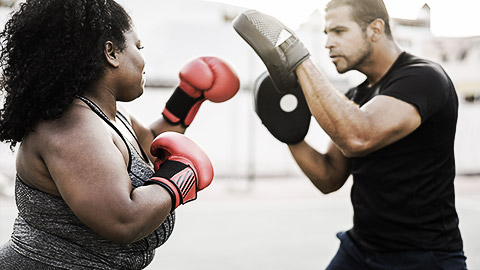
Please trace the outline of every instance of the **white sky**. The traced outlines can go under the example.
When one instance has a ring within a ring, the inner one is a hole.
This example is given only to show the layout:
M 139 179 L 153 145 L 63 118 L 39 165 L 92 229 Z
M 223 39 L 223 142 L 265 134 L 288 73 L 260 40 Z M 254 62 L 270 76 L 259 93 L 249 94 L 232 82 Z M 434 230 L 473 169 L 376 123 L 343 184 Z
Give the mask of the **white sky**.
M 385 3 L 391 17 L 411 19 L 415 19 L 421 7 L 426 3 L 431 7 L 431 28 L 434 35 L 441 36 L 480 36 L 480 1 L 476 0 L 384 0 Z M 295 28 L 301 23 L 306 20 L 313 10 L 318 9 L 323 12 L 327 0 L 213 0 L 211 1 L 222 2 L 259 10 L 268 14 L 274 16 L 291 28 Z
M 431 29 L 434 35 L 451 37 L 480 36 L 480 0 L 384 0 L 391 17 L 412 19 L 416 18 L 420 9 L 425 2 L 431 7 Z M 248 8 L 256 9 L 276 17 L 290 27 L 294 29 L 307 19 L 310 14 L 317 8 L 323 13 L 324 7 L 328 0 L 211 0 L 209 1 L 227 3 Z M 121 2 L 130 2 L 130 0 L 120 1 Z M 4 23 L 1 17 L 0 23 Z

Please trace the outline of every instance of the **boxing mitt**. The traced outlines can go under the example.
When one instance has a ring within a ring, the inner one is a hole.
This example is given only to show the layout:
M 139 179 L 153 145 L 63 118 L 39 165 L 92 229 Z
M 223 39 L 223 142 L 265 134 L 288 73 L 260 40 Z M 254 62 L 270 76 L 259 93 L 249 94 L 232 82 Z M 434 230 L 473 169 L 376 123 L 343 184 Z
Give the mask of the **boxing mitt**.
M 202 103 L 206 100 L 218 103 L 226 101 L 231 98 L 238 92 L 240 85 L 239 79 L 229 65 L 219 58 L 215 57 L 200 57 L 192 60 L 182 67 L 179 73 L 180 83 L 172 95 L 167 102 L 162 114 L 165 119 L 170 123 L 175 125 L 182 124 L 185 128 L 190 125 L 197 113 Z
M 184 204 L 197 198 L 197 192 L 207 187 L 211 182 L 214 176 L 213 167 L 208 157 L 201 147 L 191 139 L 182 134 L 174 132 L 164 132 L 157 136 L 153 141 L 150 148 L 151 154 L 156 157 L 154 164 L 155 172 L 153 176 L 145 182 L 146 185 L 151 184 L 157 184 L 163 186 L 170 193 L 172 200 L 172 211 L 177 208 L 180 204 Z
M 283 94 L 276 91 L 272 81 L 268 73 L 264 72 L 255 80 L 254 87 L 254 98 L 255 112 L 261 120 L 263 125 L 267 128 L 272 135 L 280 141 L 289 144 L 295 144 L 302 141 L 308 132 L 311 119 L 311 113 L 308 106 L 300 85 Z
M 270 16 L 255 10 L 250 10 L 244 12 L 235 18 L 233 22 L 233 26 L 236 31 L 255 51 L 264 63 L 272 79 L 274 86 L 280 92 L 285 93 L 297 87 L 297 78 L 294 69 L 310 56 L 309 52 L 304 46 L 293 31 L 288 28 L 278 20 Z

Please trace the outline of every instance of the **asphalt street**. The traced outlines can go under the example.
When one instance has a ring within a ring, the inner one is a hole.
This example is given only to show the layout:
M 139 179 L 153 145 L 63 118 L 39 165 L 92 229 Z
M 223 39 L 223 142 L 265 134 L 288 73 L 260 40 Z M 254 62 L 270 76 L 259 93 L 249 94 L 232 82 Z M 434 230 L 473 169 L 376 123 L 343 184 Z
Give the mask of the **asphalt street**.
M 218 270 L 222 269 L 243 270 L 271 269 L 282 270 L 300 269 L 305 270 L 324 269 L 337 250 L 339 242 L 335 236 L 337 232 L 349 229 L 352 224 L 352 209 L 349 197 L 351 181 L 347 181 L 346 185 L 336 192 L 328 195 L 323 195 L 304 177 L 274 179 L 215 179 L 211 186 L 199 193 L 197 200 L 178 208 L 175 230 L 167 243 L 158 249 L 154 261 L 146 268 L 150 270 L 162 269 L 181 270 L 193 269 L 200 270 Z M 468 265 L 468 269 L 480 269 L 480 218 L 480 176 L 458 176 L 456 180 L 456 202 Z M 13 198 L 3 197 L 0 201 L 0 243 L 7 241 L 12 230 L 12 224 L 17 212 Z

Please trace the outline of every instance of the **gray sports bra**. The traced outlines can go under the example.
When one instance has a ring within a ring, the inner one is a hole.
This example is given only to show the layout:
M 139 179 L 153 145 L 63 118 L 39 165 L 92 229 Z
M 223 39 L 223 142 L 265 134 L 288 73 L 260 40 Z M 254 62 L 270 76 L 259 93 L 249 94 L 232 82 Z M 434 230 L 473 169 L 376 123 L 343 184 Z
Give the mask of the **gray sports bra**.
M 165 243 L 171 234 L 174 226 L 175 217 L 174 213 L 169 214 L 165 221 L 152 233 L 145 238 L 131 244 L 123 245 L 114 243 L 101 237 L 84 225 L 74 214 L 61 197 L 48 194 L 28 186 L 17 176 L 15 190 L 16 201 L 19 214 L 15 221 L 12 237 L 13 248 L 22 255 L 55 267 L 70 269 L 141 269 L 146 267 L 153 259 L 155 249 Z M 143 151 L 139 154 L 131 143 L 126 140 L 120 132 L 109 120 L 96 104 L 84 97 L 77 97 L 87 104 L 87 105 L 116 131 L 125 143 L 129 152 L 128 172 L 134 189 L 140 186 L 154 173 L 147 163 L 148 159 Z M 136 138 L 130 125 L 123 115 L 118 112 L 117 117 Z

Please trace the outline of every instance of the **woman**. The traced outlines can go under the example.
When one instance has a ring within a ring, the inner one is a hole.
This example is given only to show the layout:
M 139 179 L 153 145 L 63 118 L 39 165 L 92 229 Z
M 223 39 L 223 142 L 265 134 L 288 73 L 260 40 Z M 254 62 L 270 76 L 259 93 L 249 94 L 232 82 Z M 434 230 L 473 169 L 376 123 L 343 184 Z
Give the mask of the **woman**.
M 19 143 L 16 166 L 17 172 L 15 192 L 19 214 L 15 222 L 11 240 L 0 247 L 0 268 L 5 269 L 142 269 L 152 261 L 155 249 L 164 243 L 172 233 L 175 218 L 174 209 L 180 203 L 174 201 L 174 191 L 166 185 L 148 185 L 144 183 L 159 183 L 151 180 L 155 158 L 147 150 L 156 136 L 168 130 L 183 133 L 186 127 L 184 119 L 188 114 L 190 123 L 205 98 L 203 93 L 219 87 L 224 102 L 238 91 L 238 77 L 226 66 L 222 69 L 225 79 L 234 82 L 229 85 L 213 86 L 201 89 L 195 87 L 195 83 L 183 82 L 190 91 L 184 91 L 180 86 L 176 91 L 188 94 L 181 101 L 173 95 L 168 102 L 170 108 L 168 116 L 160 119 L 147 128 L 143 126 L 115 102 L 120 101 L 131 101 L 143 94 L 145 81 L 143 71 L 145 63 L 141 53 L 142 46 L 130 17 L 121 6 L 112 0 L 27 0 L 9 20 L 0 36 L 2 44 L 0 58 L 2 73 L 1 87 L 4 91 L 5 103 L 0 113 L 0 140 L 11 144 L 12 149 Z M 175 107 L 186 113 L 175 118 Z M 195 102 L 181 102 L 190 99 Z

